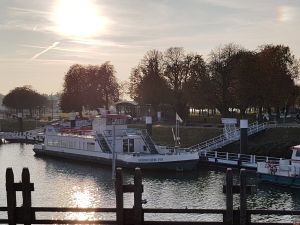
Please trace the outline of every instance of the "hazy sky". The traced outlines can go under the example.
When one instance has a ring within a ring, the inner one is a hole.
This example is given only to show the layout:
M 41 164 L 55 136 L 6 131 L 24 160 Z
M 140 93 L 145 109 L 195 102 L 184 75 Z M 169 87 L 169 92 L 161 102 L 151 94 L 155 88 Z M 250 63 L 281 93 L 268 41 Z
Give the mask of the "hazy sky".
M 51 94 L 62 90 L 63 78 L 70 65 L 75 63 L 88 64 L 101 64 L 106 61 L 110 61 L 115 66 L 119 80 L 127 80 L 132 67 L 136 66 L 145 53 L 151 49 L 164 50 L 169 47 L 184 47 L 187 52 L 197 52 L 205 57 L 213 49 L 223 44 L 234 42 L 252 50 L 263 44 L 284 44 L 289 46 L 298 59 L 300 55 L 300 0 L 253 0 L 249 1 L 235 0 L 100 0 L 94 1 L 90 0 L 0 0 L 0 93 L 5 94 L 17 86 L 30 85 L 39 92 Z

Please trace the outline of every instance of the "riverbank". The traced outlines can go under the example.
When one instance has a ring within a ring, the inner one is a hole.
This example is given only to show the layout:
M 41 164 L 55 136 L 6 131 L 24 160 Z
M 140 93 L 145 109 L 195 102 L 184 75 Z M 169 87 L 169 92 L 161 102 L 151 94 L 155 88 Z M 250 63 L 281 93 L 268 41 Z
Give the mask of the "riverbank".
M 19 131 L 19 123 L 17 119 L 7 119 L 5 120 L 1 119 L 0 122 L 0 131 L 5 132 L 12 132 Z M 34 129 L 45 125 L 47 123 L 45 122 L 40 122 L 42 121 L 31 119 L 33 120 L 24 120 L 23 123 L 23 131 L 26 131 Z
M 290 158 L 291 154 L 289 147 L 300 144 L 300 128 L 294 127 L 288 127 L 286 128 L 272 128 L 248 137 L 248 154 L 265 155 L 276 157 Z M 181 147 L 189 147 L 215 137 L 223 133 L 223 129 L 217 126 L 205 127 L 200 127 L 182 126 L 180 129 Z M 160 145 L 174 146 L 172 130 L 173 125 L 154 124 L 153 127 L 152 137 L 155 142 Z M 17 120 L 0 120 L 1 127 L 2 131 L 10 132 L 13 131 L 18 131 L 19 125 Z M 23 123 L 23 127 L 24 131 L 34 129 L 37 127 L 43 126 L 46 122 L 42 122 L 33 120 L 25 120 Z M 238 141 L 227 146 L 223 147 L 222 151 L 238 153 L 240 148 L 240 143 Z M 145 129 L 145 124 L 131 124 L 127 127 L 132 128 Z
M 291 158 L 292 151 L 290 151 L 290 147 L 300 144 L 300 128 L 273 128 L 264 131 L 260 133 L 248 137 L 248 154 L 265 155 L 275 157 Z M 222 152 L 223 151 L 233 152 L 238 153 L 240 148 L 240 142 L 235 142 L 223 148 Z
M 222 134 L 223 133 L 223 129 L 222 128 L 212 127 L 207 128 L 203 127 L 180 127 L 179 134 L 181 142 L 181 146 L 184 147 L 189 147 L 215 137 Z M 174 146 L 174 141 L 172 132 L 172 128 L 173 126 L 166 125 L 162 125 L 158 124 L 159 125 L 153 125 L 152 132 L 152 137 L 155 143 L 160 144 L 158 145 Z M 135 124 L 131 124 L 127 126 L 130 128 L 145 129 L 145 125 Z M 173 129 L 174 129 L 175 132 L 175 126 Z
M 288 149 L 292 146 L 300 144 L 300 128 L 294 127 L 288 127 L 284 128 L 275 128 L 269 129 L 254 135 L 248 137 L 248 150 L 247 154 L 264 155 L 276 157 L 290 158 L 292 152 Z M 222 134 L 223 130 L 219 128 L 213 127 L 208 128 L 200 127 L 180 127 L 181 147 L 188 147 L 200 143 L 204 141 Z M 172 126 L 154 125 L 153 128 L 153 140 L 158 144 L 173 146 L 174 144 L 172 133 Z M 230 144 L 227 146 L 223 147 L 222 151 L 226 152 L 230 152 L 239 153 L 240 149 L 240 143 L 238 140 L 237 142 Z M 143 128 L 142 126 L 130 125 L 133 127 Z

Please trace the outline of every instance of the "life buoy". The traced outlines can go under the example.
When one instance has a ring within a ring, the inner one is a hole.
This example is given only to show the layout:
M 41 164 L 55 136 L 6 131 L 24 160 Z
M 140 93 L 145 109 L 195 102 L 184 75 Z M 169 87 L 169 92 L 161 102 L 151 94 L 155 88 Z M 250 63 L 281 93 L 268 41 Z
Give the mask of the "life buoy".
M 274 162 L 269 162 L 267 163 L 266 163 L 265 167 L 269 169 L 271 174 L 273 175 L 277 172 L 277 168 L 276 164 L 272 163 Z

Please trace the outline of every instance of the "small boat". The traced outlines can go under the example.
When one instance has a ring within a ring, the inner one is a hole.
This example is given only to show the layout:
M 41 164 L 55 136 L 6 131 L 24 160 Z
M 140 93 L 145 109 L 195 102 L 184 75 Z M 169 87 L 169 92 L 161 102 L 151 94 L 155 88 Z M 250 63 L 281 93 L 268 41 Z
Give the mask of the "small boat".
M 46 126 L 45 139 L 42 144 L 35 144 L 33 149 L 36 155 L 47 155 L 98 163 L 102 165 L 111 165 L 114 161 L 117 167 L 132 168 L 139 167 L 145 169 L 154 169 L 184 171 L 196 169 L 199 159 L 198 152 L 186 152 L 182 149 L 172 148 L 156 145 L 146 131 L 128 129 L 126 122 L 127 117 L 125 115 L 113 114 L 98 116 L 93 120 L 92 127 L 92 131 L 80 134 L 68 133 L 61 133 L 57 131 L 51 126 Z
M 44 141 L 44 134 L 42 129 L 34 129 L 36 130 L 31 130 L 23 132 L 3 132 L 2 134 L 2 138 L 6 141 L 4 142 L 13 143 L 25 143 L 29 144 L 40 143 Z
M 277 162 L 273 161 L 263 162 L 258 162 L 257 165 L 257 172 L 259 177 L 262 182 L 266 182 L 279 185 L 284 186 L 295 188 L 300 188 L 300 145 L 296 145 L 298 146 L 294 146 L 291 148 L 292 152 L 293 150 L 291 159 L 281 159 Z

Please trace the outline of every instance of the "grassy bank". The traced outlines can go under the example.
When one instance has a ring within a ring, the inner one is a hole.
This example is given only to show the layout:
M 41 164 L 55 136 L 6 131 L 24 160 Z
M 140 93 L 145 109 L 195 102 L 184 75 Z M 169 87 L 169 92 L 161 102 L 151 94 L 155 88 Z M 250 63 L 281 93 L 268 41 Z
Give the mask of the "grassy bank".
M 180 132 L 181 144 L 182 147 L 188 147 L 199 143 L 219 135 L 222 133 L 222 129 L 214 128 L 189 128 L 181 127 L 179 131 Z M 152 137 L 155 142 L 160 145 L 174 146 L 174 143 L 172 131 L 172 126 L 154 125 L 153 128 Z M 132 124 L 128 126 L 132 128 L 145 129 L 145 125 L 134 125 Z
M 19 124 L 18 120 L 14 119 L 10 119 L 12 120 L 0 120 L 0 131 L 7 132 L 19 131 Z M 31 130 L 36 128 L 37 127 L 44 126 L 42 125 L 46 124 L 38 121 L 32 120 L 24 120 L 23 123 L 23 131 Z
M 260 133 L 253 136 L 248 137 L 248 153 L 260 155 L 266 155 L 270 156 L 279 157 L 290 158 L 292 151 L 290 151 L 290 147 L 296 145 L 300 144 L 300 128 L 273 128 Z M 240 147 L 239 142 L 237 142 L 224 147 L 222 151 L 239 152 Z
M 300 144 L 300 128 L 274 128 L 262 132 L 258 134 L 248 137 L 248 154 L 265 155 L 277 157 L 290 158 L 292 152 L 288 149 L 292 146 Z M 222 129 L 214 128 L 186 128 L 182 127 L 184 128 L 180 128 L 180 134 L 182 147 L 188 147 L 209 139 L 214 137 L 222 133 Z M 155 125 L 157 126 L 153 126 L 153 140 L 157 143 L 163 145 L 173 146 L 174 144 L 172 133 L 171 126 L 159 126 Z M 225 147 L 220 151 L 225 151 L 238 153 L 240 149 L 240 142 L 238 141 Z M 131 127 L 138 128 L 145 128 L 145 125 L 131 125 Z

